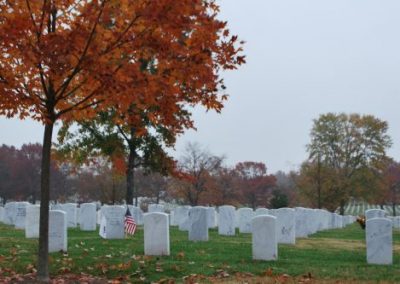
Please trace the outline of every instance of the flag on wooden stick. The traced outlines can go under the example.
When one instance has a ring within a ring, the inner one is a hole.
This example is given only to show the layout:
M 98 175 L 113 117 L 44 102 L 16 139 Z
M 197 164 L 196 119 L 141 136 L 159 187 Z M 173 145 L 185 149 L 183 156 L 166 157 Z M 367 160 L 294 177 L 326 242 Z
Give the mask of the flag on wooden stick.
M 128 234 L 133 235 L 135 233 L 136 227 L 136 223 L 130 212 L 129 207 L 128 207 L 125 215 L 125 219 L 124 223 L 125 227 L 125 233 Z

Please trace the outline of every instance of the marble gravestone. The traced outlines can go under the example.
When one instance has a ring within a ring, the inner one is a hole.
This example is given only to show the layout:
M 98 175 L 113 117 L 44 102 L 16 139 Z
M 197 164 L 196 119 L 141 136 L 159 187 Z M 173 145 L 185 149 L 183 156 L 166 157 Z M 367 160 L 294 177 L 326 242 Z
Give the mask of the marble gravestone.
M 101 210 L 97 210 L 96 215 L 96 221 L 98 225 L 100 225 L 101 219 Z
M 174 209 L 173 211 L 172 209 L 168 215 L 169 217 L 169 222 L 170 226 L 176 226 L 175 215 Z
M 393 263 L 393 252 L 392 229 L 392 220 L 385 218 L 374 218 L 366 220 L 366 226 L 365 230 L 366 236 L 367 258 L 367 263 L 372 264 L 378 264 L 387 265 Z
M 257 208 L 255 211 L 255 216 L 264 215 L 270 215 L 269 212 L 270 211 L 266 208 Z
M 169 225 L 168 219 L 168 215 L 166 213 L 154 212 L 144 214 L 144 251 L 145 255 L 156 256 L 170 255 Z
M 217 227 L 216 220 L 217 216 L 216 215 L 216 211 L 214 207 L 207 207 L 207 218 L 208 228 L 213 228 Z
M 163 213 L 165 212 L 165 208 L 164 205 L 160 204 L 149 204 L 148 207 L 148 213 L 158 212 Z
M 15 210 L 16 204 L 16 202 L 8 202 L 10 203 L 6 203 L 4 209 L 4 215 L 3 219 L 5 224 L 10 225 L 14 225 L 15 220 L 15 216 L 16 208 Z
M 95 231 L 96 229 L 97 223 L 97 219 L 96 204 L 92 203 L 84 203 L 80 205 L 80 219 L 79 223 L 80 225 L 80 229 L 83 231 Z
M 51 205 L 51 210 L 59 210 L 63 211 L 63 204 L 59 203 Z
M 66 252 L 67 250 L 67 217 L 65 211 L 57 210 L 50 210 L 49 213 L 49 252 L 57 252 L 61 251 Z
M 128 207 L 132 216 L 135 221 L 137 225 L 143 225 L 143 211 L 138 207 L 132 205 L 128 205 Z
M 66 212 L 67 216 L 67 227 L 70 228 L 76 228 L 77 226 L 77 204 L 75 203 L 67 203 L 61 205 L 62 209 L 61 210 Z
M 385 210 L 377 209 L 370 209 L 365 211 L 365 216 L 366 220 L 374 218 L 384 218 L 386 216 L 386 212 Z
M 101 221 L 99 235 L 106 239 L 125 239 L 125 233 L 124 222 L 125 218 L 126 208 L 122 206 L 108 206 L 103 208 L 102 220 Z
M 180 232 L 181 231 L 188 231 L 190 226 L 189 213 L 189 212 L 192 207 L 190 206 L 181 206 L 175 209 L 175 217 L 177 225 L 178 224 Z
M 208 233 L 208 218 L 207 213 L 208 209 L 205 207 L 199 206 L 195 206 L 197 207 L 192 207 L 189 212 L 189 220 L 190 224 L 189 231 L 189 240 L 192 241 L 208 241 L 209 236 Z
M 235 234 L 235 207 L 229 205 L 219 206 L 218 223 L 218 231 L 219 235 L 234 236 Z
M 400 216 L 393 217 L 393 221 L 392 219 L 393 224 L 393 228 L 398 229 L 400 228 Z
M 31 205 L 27 202 L 17 202 L 15 206 L 15 215 L 14 224 L 16 229 L 25 229 L 26 210 L 27 206 Z
M 295 210 L 295 224 L 296 222 L 295 228 L 295 232 L 296 238 L 299 238 L 308 237 L 308 225 L 309 217 L 307 213 L 307 209 L 302 207 L 296 207 Z
M 251 228 L 252 226 L 252 255 L 254 260 L 277 260 L 278 256 L 278 246 L 276 228 L 276 217 L 269 215 L 261 215 L 253 218 Z
M 241 208 L 237 210 L 239 218 L 239 232 L 242 233 L 251 233 L 252 228 L 251 221 L 254 216 L 254 212 L 252 208 Z
M 281 208 L 276 210 L 275 209 L 274 216 L 276 217 L 276 221 L 277 239 L 278 243 L 289 244 L 295 244 L 295 210 L 291 208 Z
M 39 238 L 39 231 L 40 211 L 40 206 L 38 205 L 30 205 L 26 207 L 25 230 L 25 237 L 28 238 Z

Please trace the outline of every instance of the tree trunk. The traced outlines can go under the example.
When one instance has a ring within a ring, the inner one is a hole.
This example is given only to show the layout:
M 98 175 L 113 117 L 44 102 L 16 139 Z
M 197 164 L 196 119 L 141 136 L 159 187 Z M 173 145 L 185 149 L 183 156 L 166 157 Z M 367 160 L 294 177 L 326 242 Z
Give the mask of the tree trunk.
M 129 155 L 127 168 L 126 175 L 127 180 L 126 197 L 126 203 L 130 205 L 134 204 L 133 203 L 134 191 L 134 176 L 135 158 L 136 152 L 134 147 L 130 145 L 129 148 Z M 135 192 L 135 206 L 137 206 L 137 195 Z
M 50 188 L 50 169 L 51 149 L 52 135 L 54 123 L 50 122 L 50 123 L 45 125 L 43 144 L 42 152 L 41 175 L 41 192 L 40 215 L 40 219 L 39 230 L 40 234 L 39 239 L 38 266 L 37 277 L 39 281 L 48 282 L 49 280 L 48 248 L 48 240 L 49 218 L 49 210 Z
M 112 204 L 115 205 L 116 197 L 116 192 L 114 178 L 113 173 L 112 176 Z
M 393 215 L 395 218 L 396 214 L 396 204 L 394 201 L 392 204 Z
M 345 200 L 342 199 L 340 202 L 340 215 L 344 215 L 345 211 L 344 213 L 345 207 Z
M 318 209 L 320 209 L 322 208 L 321 193 L 321 166 L 320 157 L 318 154 L 318 171 L 317 184 L 318 200 Z
M 380 204 L 380 209 L 383 210 L 384 210 L 384 205 L 382 204 Z

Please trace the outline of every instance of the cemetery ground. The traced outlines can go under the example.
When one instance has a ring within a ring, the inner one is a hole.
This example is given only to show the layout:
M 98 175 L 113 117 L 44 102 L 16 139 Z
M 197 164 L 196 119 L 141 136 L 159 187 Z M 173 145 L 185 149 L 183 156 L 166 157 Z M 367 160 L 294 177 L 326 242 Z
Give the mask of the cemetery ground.
M 219 236 L 217 230 L 210 228 L 210 242 L 189 242 L 187 232 L 180 231 L 175 227 L 170 227 L 171 256 L 155 257 L 144 256 L 143 237 L 143 228 L 139 226 L 135 235 L 122 240 L 104 240 L 98 236 L 98 232 L 85 232 L 78 229 L 68 229 L 68 253 L 59 252 L 50 254 L 51 277 L 61 279 L 73 276 L 83 279 L 94 277 L 101 279 L 118 280 L 122 282 L 158 282 L 163 283 L 186 282 L 190 283 L 199 282 L 213 283 L 218 282 L 234 283 L 244 281 L 258 283 L 306 282 L 341 283 L 377 282 L 384 283 L 400 282 L 400 231 L 395 230 L 393 235 L 394 251 L 393 265 L 370 265 L 366 263 L 365 233 L 356 222 L 343 229 L 336 229 L 319 232 L 307 238 L 296 239 L 296 245 L 279 245 L 278 261 L 253 261 L 251 250 L 251 234 L 239 234 L 237 231 L 236 236 Z M 37 240 L 25 239 L 23 230 L 17 230 L 10 226 L 0 224 L 0 282 L 12 279 L 27 279 L 34 276 L 37 250 Z

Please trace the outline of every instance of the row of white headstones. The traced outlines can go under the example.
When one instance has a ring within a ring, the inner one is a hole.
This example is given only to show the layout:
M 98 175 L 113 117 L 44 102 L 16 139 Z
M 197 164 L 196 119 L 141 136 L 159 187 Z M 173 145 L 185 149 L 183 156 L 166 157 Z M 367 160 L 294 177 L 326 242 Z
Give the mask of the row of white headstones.
M 190 241 L 209 241 L 208 228 L 218 228 L 219 235 L 234 236 L 237 227 L 240 233 L 252 233 L 252 243 L 253 259 L 266 260 L 276 260 L 278 256 L 278 243 L 289 244 L 295 244 L 297 238 L 305 237 L 318 231 L 343 227 L 354 222 L 356 218 L 352 216 L 343 216 L 323 210 L 298 207 L 293 209 L 289 208 L 272 209 L 260 208 L 254 210 L 250 208 L 237 208 L 227 205 L 218 207 L 182 206 L 174 208 L 169 214 L 164 213 L 164 206 L 159 204 L 150 204 L 148 210 L 145 214 L 137 207 L 129 206 L 130 212 L 138 225 L 144 225 L 144 243 L 146 255 L 170 255 L 169 225 L 178 226 L 181 231 L 188 231 L 188 237 Z M 78 205 L 74 203 L 53 205 L 50 211 L 49 234 L 49 252 L 61 251 L 67 251 L 67 227 L 76 227 L 79 222 L 80 230 L 91 231 L 95 230 L 100 223 L 99 235 L 106 239 L 125 239 L 124 226 L 124 219 L 127 207 L 121 206 L 102 206 L 100 210 L 96 211 L 96 203 L 86 203 Z M 400 217 L 390 219 L 385 217 L 386 211 L 376 209 L 366 210 L 367 223 L 366 230 L 367 254 L 367 263 L 391 264 L 393 251 L 392 242 L 392 226 L 399 227 L 400 223 Z M 31 205 L 26 202 L 9 202 L 4 208 L 0 207 L 0 221 L 20 229 L 25 229 L 26 238 L 37 238 L 39 234 L 39 205 Z

